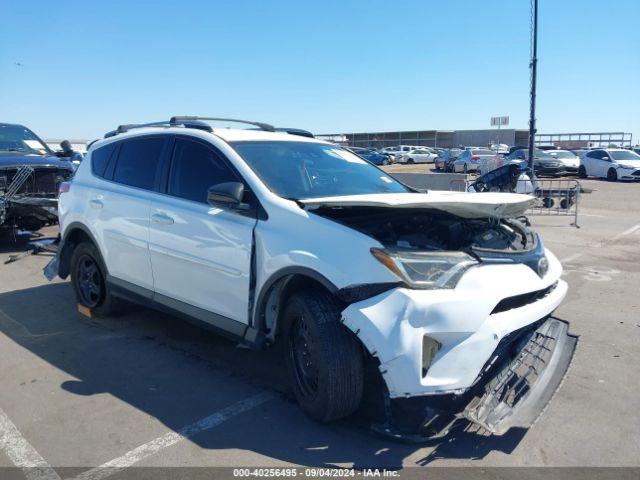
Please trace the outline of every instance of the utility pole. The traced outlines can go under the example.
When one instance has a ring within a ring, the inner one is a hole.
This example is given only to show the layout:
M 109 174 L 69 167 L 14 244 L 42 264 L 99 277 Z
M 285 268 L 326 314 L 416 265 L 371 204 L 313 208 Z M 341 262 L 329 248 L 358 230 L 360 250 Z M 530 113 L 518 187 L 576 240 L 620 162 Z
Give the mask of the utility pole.
M 531 71 L 530 113 L 529 133 L 528 157 L 530 172 L 530 178 L 534 179 L 534 168 L 533 164 L 534 154 L 534 149 L 536 129 L 536 119 L 535 115 L 536 97 L 537 63 L 537 40 L 538 18 L 538 0 L 532 0 L 533 4 L 533 23 L 531 59 L 530 65 Z

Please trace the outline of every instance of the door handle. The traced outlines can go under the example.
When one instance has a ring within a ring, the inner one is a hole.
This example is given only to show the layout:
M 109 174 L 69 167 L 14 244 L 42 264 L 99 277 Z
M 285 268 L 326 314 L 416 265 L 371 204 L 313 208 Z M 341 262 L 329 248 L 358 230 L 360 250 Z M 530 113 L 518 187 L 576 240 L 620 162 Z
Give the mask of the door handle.
M 90 202 L 89 201 L 91 207 L 95 209 L 99 209 L 103 208 L 104 205 L 102 201 L 98 199 L 91 199 Z
M 170 225 L 174 224 L 174 219 L 169 216 L 165 214 L 161 213 L 156 213 L 151 216 L 152 222 L 159 224 L 166 225 Z

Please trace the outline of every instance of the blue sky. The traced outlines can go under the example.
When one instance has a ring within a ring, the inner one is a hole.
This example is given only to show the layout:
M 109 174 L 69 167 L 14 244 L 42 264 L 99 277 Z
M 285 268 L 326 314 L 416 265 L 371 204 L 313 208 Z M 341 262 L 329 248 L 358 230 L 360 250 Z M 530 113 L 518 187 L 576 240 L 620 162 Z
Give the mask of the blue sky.
M 0 0 L 3 21 L 0 30 L 0 120 L 25 123 L 44 137 L 94 138 L 119 124 L 165 119 L 174 114 L 220 115 L 260 120 L 279 125 L 306 128 L 317 133 L 414 129 L 462 129 L 489 128 L 489 117 L 498 114 L 511 116 L 511 127 L 527 128 L 529 77 L 528 65 L 530 12 L 529 0 L 299 1 L 100 1 L 30 1 Z M 635 143 L 640 141 L 640 1 L 540 0 L 538 127 L 540 133 L 579 131 L 632 131 Z

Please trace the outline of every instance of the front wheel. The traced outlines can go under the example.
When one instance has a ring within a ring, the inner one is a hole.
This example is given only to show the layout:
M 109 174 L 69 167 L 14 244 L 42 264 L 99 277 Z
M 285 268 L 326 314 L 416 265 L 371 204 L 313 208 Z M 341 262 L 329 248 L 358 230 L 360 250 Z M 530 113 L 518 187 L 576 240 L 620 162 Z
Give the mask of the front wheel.
M 284 311 L 284 334 L 287 369 L 296 399 L 303 411 L 315 420 L 326 422 L 348 416 L 356 410 L 361 402 L 364 380 L 364 361 L 362 352 L 356 339 L 340 321 L 340 308 L 336 301 L 329 293 L 317 291 L 305 291 L 292 295 Z
M 412 158 L 408 158 L 410 159 L 407 159 L 406 163 L 409 164 L 414 164 L 414 160 Z
M 607 173 L 607 180 L 612 182 L 616 182 L 618 178 L 617 176 L 617 172 L 614 168 L 610 168 Z
M 117 313 L 118 309 L 117 301 L 112 295 L 106 282 L 105 267 L 98 249 L 92 243 L 84 242 L 77 245 L 73 252 L 71 260 L 71 281 L 78 304 L 88 308 L 100 316 L 105 316 Z

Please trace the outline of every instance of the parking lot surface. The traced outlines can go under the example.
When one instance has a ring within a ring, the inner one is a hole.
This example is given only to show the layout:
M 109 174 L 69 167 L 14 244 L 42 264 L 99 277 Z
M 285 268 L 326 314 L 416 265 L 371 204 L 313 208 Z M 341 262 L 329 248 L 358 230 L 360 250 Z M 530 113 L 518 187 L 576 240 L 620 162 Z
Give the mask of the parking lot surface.
M 538 422 L 529 430 L 512 430 L 501 437 L 479 436 L 461 423 L 443 439 L 420 445 L 394 443 L 372 435 L 354 419 L 321 426 L 305 417 L 289 397 L 283 367 L 277 352 L 254 352 L 170 316 L 133 306 L 118 318 L 87 318 L 77 312 L 68 281 L 47 282 L 40 271 L 50 258 L 45 255 L 29 256 L 5 266 L 8 255 L 25 249 L 24 244 L 5 242 L 0 246 L 0 466 L 39 465 L 46 478 L 59 478 L 59 467 L 75 467 L 74 474 L 86 479 L 104 478 L 127 466 L 343 466 L 347 467 L 494 466 L 638 466 L 640 462 L 640 397 L 637 393 L 640 371 L 640 185 L 587 180 L 581 183 L 594 191 L 581 197 L 579 230 L 571 226 L 568 217 L 530 217 L 534 227 L 543 235 L 545 243 L 563 263 L 570 292 L 555 316 L 571 323 L 571 332 L 580 336 L 574 360 L 565 381 Z M 45 237 L 58 234 L 54 226 L 44 230 Z M 95 469 L 100 466 L 112 466 L 113 470 Z M 420 164 L 412 169 L 429 170 Z

